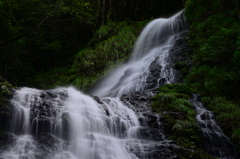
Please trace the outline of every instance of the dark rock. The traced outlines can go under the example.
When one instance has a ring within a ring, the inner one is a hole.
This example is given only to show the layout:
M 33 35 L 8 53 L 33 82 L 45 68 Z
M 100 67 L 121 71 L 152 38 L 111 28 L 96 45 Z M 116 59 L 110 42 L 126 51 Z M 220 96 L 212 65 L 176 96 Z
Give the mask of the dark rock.
M 149 73 L 147 79 L 147 84 L 146 88 L 148 89 L 152 89 L 157 87 L 158 85 L 158 80 L 160 77 L 161 70 L 162 66 L 160 65 L 158 61 L 160 60 L 157 57 L 150 65 L 148 69 L 149 69 Z
M 46 92 L 50 97 L 55 98 L 59 96 L 54 93 L 49 91 L 46 91 Z
M 175 38 L 176 40 L 174 45 L 171 49 L 169 53 L 169 57 L 168 62 L 170 63 L 171 67 L 175 68 L 174 71 L 174 76 L 175 78 L 174 83 L 182 83 L 184 78 L 184 75 L 180 72 L 182 71 L 174 67 L 177 62 L 184 62 L 188 68 L 190 68 L 192 64 L 192 60 L 185 54 L 189 51 L 189 47 L 187 46 L 186 39 L 187 39 L 189 35 L 188 36 L 188 31 L 184 31 L 175 36 Z
M 123 95 L 121 96 L 121 100 L 130 108 L 136 113 L 139 118 L 139 121 L 142 127 L 140 132 L 142 139 L 144 139 L 143 145 L 145 152 L 149 152 L 146 154 L 147 158 L 156 159 L 162 158 L 165 159 L 172 159 L 177 158 L 177 156 L 171 149 L 171 147 L 176 147 L 175 145 L 165 138 L 165 134 L 162 123 L 160 121 L 160 115 L 156 113 L 153 112 L 151 106 L 151 98 L 158 92 L 155 90 L 149 90 L 145 91 L 140 91 Z
M 104 104 L 103 103 L 98 96 L 96 96 L 92 95 L 91 97 L 97 102 L 100 104 Z

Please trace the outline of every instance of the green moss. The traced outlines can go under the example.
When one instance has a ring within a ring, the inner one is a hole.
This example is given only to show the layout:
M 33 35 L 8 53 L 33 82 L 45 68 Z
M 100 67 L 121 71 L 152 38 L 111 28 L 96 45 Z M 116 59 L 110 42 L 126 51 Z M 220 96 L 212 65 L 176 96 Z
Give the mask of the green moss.
M 153 99 L 152 106 L 153 110 L 159 112 L 161 116 L 161 120 L 163 124 L 164 128 L 168 135 L 167 139 L 171 140 L 182 148 L 173 148 L 173 151 L 182 159 L 188 158 L 205 159 L 213 159 L 214 157 L 204 151 L 203 140 L 199 132 L 195 118 L 196 114 L 191 103 L 189 101 L 190 97 L 189 94 L 191 94 L 191 89 L 184 84 L 167 84 L 159 88 L 159 92 Z
M 214 112 L 215 117 L 217 121 L 220 125 L 224 132 L 232 141 L 235 145 L 238 150 L 239 154 L 240 152 L 240 122 L 239 124 L 240 118 L 240 109 L 239 104 L 236 104 L 236 102 L 228 100 L 224 97 L 222 96 L 208 97 L 206 96 L 201 99 L 201 100 L 207 108 Z

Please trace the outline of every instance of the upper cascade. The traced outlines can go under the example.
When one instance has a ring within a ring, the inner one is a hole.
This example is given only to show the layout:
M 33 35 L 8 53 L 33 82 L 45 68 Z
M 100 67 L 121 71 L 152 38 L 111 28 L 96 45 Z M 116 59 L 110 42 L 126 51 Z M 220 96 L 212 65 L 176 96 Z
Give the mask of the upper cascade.
M 127 93 L 155 88 L 156 88 L 163 84 L 176 82 L 174 64 L 171 60 L 169 56 L 176 42 L 187 30 L 187 24 L 186 19 L 184 15 L 184 11 L 180 11 L 180 12 L 170 18 L 166 19 L 162 18 L 154 20 L 147 25 L 142 32 L 135 45 L 133 54 L 128 63 L 124 64 L 112 71 L 96 89 L 91 93 L 95 94 L 99 96 L 120 96 Z
M 136 43 L 135 44 L 133 54 L 131 60 L 135 61 L 145 56 L 146 53 L 147 55 L 151 49 L 158 47 L 166 42 L 170 37 L 171 36 L 187 29 L 187 21 L 184 15 L 184 10 L 181 11 L 168 19 L 162 18 L 156 19 L 150 22 L 144 29 L 141 33 Z

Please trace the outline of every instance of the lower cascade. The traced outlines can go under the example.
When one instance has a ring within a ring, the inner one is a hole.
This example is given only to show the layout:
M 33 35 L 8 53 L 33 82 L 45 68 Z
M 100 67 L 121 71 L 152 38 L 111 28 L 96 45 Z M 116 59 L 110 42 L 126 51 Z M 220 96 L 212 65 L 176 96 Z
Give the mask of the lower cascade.
M 50 90 L 41 90 L 24 87 L 16 90 L 10 102 L 12 112 L 9 120 L 8 141 L 6 147 L 0 149 L 0 159 L 170 159 L 179 158 L 174 150 L 181 151 L 182 147 L 177 145 L 172 141 L 167 139 L 161 120 L 161 115 L 153 112 L 151 106 L 151 98 L 157 94 L 156 88 L 167 83 L 181 82 L 181 74 L 174 67 L 175 61 L 187 61 L 179 55 L 184 51 L 184 38 L 187 32 L 187 26 L 183 10 L 172 17 L 167 19 L 160 18 L 149 23 L 141 34 L 135 45 L 133 54 L 129 61 L 122 65 L 107 76 L 104 81 L 94 88 L 90 95 L 86 95 L 73 87 L 62 87 Z M 212 114 L 206 111 L 198 101 L 194 100 L 192 102 L 198 114 L 196 118 L 199 127 L 208 141 L 206 147 L 212 147 L 207 151 L 217 157 L 222 158 L 234 159 L 237 158 L 230 154 L 236 152 L 230 142 L 224 142 L 231 150 L 225 152 L 224 147 L 218 148 L 217 144 L 213 144 L 212 140 L 227 139 L 222 133 L 221 129 L 209 123 L 212 119 Z M 216 139 L 214 136 L 219 133 L 220 137 Z M 213 129 L 217 131 L 213 133 Z
M 91 97 L 83 94 L 72 87 L 67 88 L 60 88 L 53 90 L 45 91 L 29 88 L 22 88 L 16 92 L 11 102 L 14 109 L 10 125 L 10 131 L 13 136 L 13 140 L 8 149 L 1 154 L 1 158 L 10 159 L 63 159 L 134 159 L 157 158 L 161 157 L 168 158 L 173 158 L 174 154 L 169 149 L 170 141 L 166 140 L 160 129 L 161 125 L 159 115 L 151 113 L 148 107 L 142 106 L 138 108 L 133 108 L 133 106 L 125 100 L 125 104 L 119 97 L 115 98 L 104 97 L 100 98 L 95 96 Z M 151 121 L 145 116 L 152 116 Z M 152 129 L 149 123 L 153 124 Z

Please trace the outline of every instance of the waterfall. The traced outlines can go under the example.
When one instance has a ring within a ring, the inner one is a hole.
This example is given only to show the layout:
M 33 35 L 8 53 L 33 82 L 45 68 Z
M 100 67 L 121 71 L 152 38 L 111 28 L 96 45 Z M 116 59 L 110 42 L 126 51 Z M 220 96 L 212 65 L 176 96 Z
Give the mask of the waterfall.
M 99 101 L 101 104 L 97 103 L 94 99 L 82 93 L 71 87 L 67 88 L 58 88 L 58 89 L 46 92 L 29 88 L 22 88 L 15 93 L 12 103 L 15 110 L 12 118 L 10 131 L 16 135 L 16 141 L 9 151 L 3 153 L 1 157 L 9 159 L 18 159 L 22 158 L 27 159 L 34 159 L 34 155 L 37 155 L 39 147 L 38 146 L 30 134 L 29 136 L 30 130 L 32 135 L 42 132 L 48 132 L 55 136 L 68 141 L 66 149 L 61 149 L 50 153 L 47 157 L 53 159 L 64 158 L 73 159 L 77 158 L 82 159 L 123 159 L 121 158 L 129 159 L 144 158 L 144 152 L 139 140 L 140 136 L 139 131 L 141 127 L 138 118 L 134 112 L 123 104 L 118 98 L 103 98 Z M 131 152 L 138 152 L 137 155 Z
M 133 54 L 128 63 L 124 64 L 112 72 L 94 91 L 92 96 L 86 95 L 80 91 L 72 87 L 63 87 L 50 90 L 41 90 L 24 87 L 17 90 L 14 95 L 10 103 L 12 107 L 12 114 L 9 123 L 9 134 L 11 134 L 11 140 L 4 151 L 0 153 L 0 159 L 155 159 L 166 158 L 170 159 L 177 158 L 172 149 L 180 147 L 165 138 L 163 131 L 160 115 L 152 112 L 150 104 L 150 100 L 155 94 L 150 91 L 144 91 L 144 95 L 136 91 L 146 90 L 158 87 L 163 84 L 176 82 L 175 70 L 169 56 L 172 48 L 181 34 L 185 32 L 187 28 L 186 21 L 182 11 L 167 19 L 160 18 L 149 23 L 142 32 L 135 45 Z M 130 96 L 123 95 L 132 92 L 136 95 L 133 99 L 129 100 Z M 195 101 L 196 105 L 196 109 L 198 109 L 198 105 Z M 148 100 L 143 96 L 147 95 Z
M 206 151 L 215 156 L 222 159 L 231 159 L 238 158 L 236 152 L 237 152 L 234 146 L 231 142 L 227 136 L 226 137 L 217 123 L 214 119 L 214 117 L 213 113 L 205 108 L 202 104 L 202 103 L 197 100 L 197 95 L 194 94 L 191 102 L 192 102 L 195 109 L 197 113 L 196 119 L 197 123 L 201 130 L 205 140 L 205 145 Z
M 134 47 L 133 53 L 128 63 L 124 64 L 115 70 L 91 93 L 95 94 L 99 96 L 120 96 L 127 93 L 131 92 L 144 90 L 149 89 L 156 88 L 166 83 L 171 83 L 175 82 L 173 64 L 170 63 L 169 57 L 169 53 L 174 44 L 176 40 L 178 35 L 187 30 L 187 24 L 184 15 L 182 11 L 171 17 L 167 19 L 161 18 L 154 20 L 147 25 L 142 32 L 139 37 Z
M 174 158 L 175 154 L 171 151 L 171 141 L 167 140 L 163 134 L 159 115 L 152 113 L 150 106 L 146 108 L 146 104 L 136 107 L 123 98 L 120 101 L 120 96 L 125 93 L 157 87 L 161 84 L 174 82 L 173 67 L 169 65 L 168 53 L 175 41 L 178 34 L 186 29 L 186 21 L 181 10 L 181 12 L 168 19 L 157 19 L 147 25 L 136 43 L 134 51 L 129 63 L 121 66 L 107 79 L 105 84 L 93 93 L 99 96 L 106 96 L 104 97 L 90 96 L 86 95 L 72 87 L 58 88 L 51 90 L 39 90 L 25 87 L 16 91 L 11 101 L 12 109 L 9 132 L 13 136 L 5 151 L 1 152 L 0 158 L 7 159 L 124 159 Z M 154 86 L 150 86 L 148 81 L 154 84 Z M 153 94 L 148 95 L 153 97 Z

